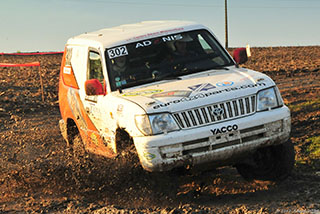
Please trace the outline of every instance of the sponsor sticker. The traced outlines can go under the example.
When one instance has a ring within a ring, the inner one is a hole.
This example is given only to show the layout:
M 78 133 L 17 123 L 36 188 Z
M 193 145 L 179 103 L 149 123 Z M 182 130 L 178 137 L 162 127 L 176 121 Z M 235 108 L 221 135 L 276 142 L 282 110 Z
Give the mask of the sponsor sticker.
M 138 36 L 133 37 L 127 40 L 127 41 L 140 40 L 144 39 L 158 36 L 172 33 L 180 31 L 182 31 L 185 29 L 183 28 L 176 28 L 172 29 L 166 30 L 156 32 L 152 32 L 152 33 L 145 34 Z
M 91 136 L 91 140 L 97 147 L 99 145 L 97 135 L 96 137 L 95 133 L 92 133 Z
M 142 47 L 146 47 L 152 45 L 152 42 L 148 40 L 140 42 L 137 42 L 135 47 L 138 48 Z
M 63 73 L 67 74 L 71 74 L 71 67 L 64 67 L 63 72 Z
M 231 81 L 223 81 L 225 82 L 220 82 L 215 85 L 219 87 L 231 86 L 235 83 Z
M 125 80 L 120 81 L 120 77 L 116 77 L 115 79 L 116 83 L 116 87 L 121 87 L 122 85 L 126 85 L 127 83 L 127 81 Z
M 111 59 L 123 56 L 128 55 L 128 52 L 126 46 L 121 46 L 119 47 L 118 47 L 110 49 L 107 51 L 108 53 L 109 58 Z
M 123 96 L 145 96 L 154 94 L 159 93 L 160 93 L 164 90 L 158 89 L 151 89 L 147 90 L 137 91 L 132 92 L 128 92 L 122 95 Z
M 245 89 L 249 88 L 264 87 L 266 86 L 266 83 L 263 82 L 259 82 L 255 84 L 239 85 L 241 86 L 227 87 L 229 88 L 214 91 L 201 93 L 194 95 L 195 96 L 184 97 L 180 99 L 173 100 L 169 102 L 165 103 L 158 104 L 152 107 L 155 109 L 166 107 L 173 104 L 178 104 L 180 103 L 192 101 L 204 98 L 207 98 L 214 95 L 218 94 L 231 92 Z
M 175 90 L 173 91 L 169 91 L 156 94 L 154 94 L 151 96 L 152 98 L 165 97 L 188 97 L 191 93 L 191 91 L 181 90 Z
M 156 155 L 148 152 L 146 152 L 143 154 L 145 158 L 149 161 L 154 160 L 152 159 L 156 158 Z
M 88 101 L 92 102 L 97 103 L 97 98 L 98 100 L 97 96 L 90 96 L 86 95 L 85 98 L 86 101 Z
M 224 133 L 225 133 L 238 130 L 238 125 L 236 124 L 232 125 L 224 126 L 223 127 L 215 129 L 211 129 L 210 131 L 211 131 L 213 135 Z
M 182 36 L 181 34 L 177 34 L 177 35 L 164 36 L 160 38 L 155 39 L 153 42 L 149 40 L 141 41 L 137 42 L 135 46 L 136 50 L 138 48 L 150 46 L 150 45 L 155 44 L 155 45 L 160 43 L 161 41 L 165 43 L 165 42 L 176 41 L 184 38 Z
M 183 39 L 182 35 L 180 34 L 176 34 L 178 35 L 174 35 L 163 37 L 162 36 L 162 41 L 165 42 L 175 41 L 178 40 Z
M 207 91 L 215 88 L 217 87 L 209 83 L 205 83 L 203 84 L 199 84 L 188 87 L 190 89 L 193 91 Z

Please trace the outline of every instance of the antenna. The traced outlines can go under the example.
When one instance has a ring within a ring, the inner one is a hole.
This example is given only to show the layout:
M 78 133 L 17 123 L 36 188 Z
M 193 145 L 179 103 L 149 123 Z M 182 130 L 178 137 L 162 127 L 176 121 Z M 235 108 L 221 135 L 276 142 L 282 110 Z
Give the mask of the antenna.
M 227 50 L 228 46 L 228 25 L 227 10 L 227 0 L 225 0 L 225 47 Z

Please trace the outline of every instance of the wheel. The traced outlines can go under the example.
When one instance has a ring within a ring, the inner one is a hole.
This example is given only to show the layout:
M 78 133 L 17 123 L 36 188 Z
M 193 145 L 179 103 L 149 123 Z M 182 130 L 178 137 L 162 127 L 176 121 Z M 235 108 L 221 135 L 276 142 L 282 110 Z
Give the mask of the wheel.
M 86 157 L 86 151 L 80 135 L 81 134 L 76 134 L 73 138 L 69 148 L 70 154 L 74 159 L 75 161 L 80 162 Z
M 92 168 L 90 164 L 91 164 L 88 154 L 85 149 L 84 144 L 79 133 L 74 136 L 70 142 L 70 143 L 68 151 L 70 160 L 69 165 L 71 168 L 71 175 L 73 180 L 78 188 L 82 188 L 86 186 L 89 176 L 90 178 L 91 171 L 90 171 Z
M 287 178 L 290 174 L 293 168 L 295 159 L 295 154 L 293 145 L 289 139 L 288 141 L 282 144 L 258 149 L 247 161 L 236 165 L 237 170 L 242 177 L 249 181 L 256 180 L 281 181 Z

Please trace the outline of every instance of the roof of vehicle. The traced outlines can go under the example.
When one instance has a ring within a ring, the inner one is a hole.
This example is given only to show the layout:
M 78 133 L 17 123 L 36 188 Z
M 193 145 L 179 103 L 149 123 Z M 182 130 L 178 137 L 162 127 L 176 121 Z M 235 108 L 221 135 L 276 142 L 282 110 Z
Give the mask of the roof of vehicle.
M 155 37 L 191 30 L 202 28 L 207 28 L 202 25 L 198 24 L 194 22 L 186 21 L 145 21 L 139 23 L 122 25 L 115 27 L 102 29 L 94 32 L 86 33 L 76 36 L 68 40 L 68 43 L 80 43 L 87 44 L 89 41 L 102 44 L 106 48 L 113 47 L 119 45 L 124 44 Z

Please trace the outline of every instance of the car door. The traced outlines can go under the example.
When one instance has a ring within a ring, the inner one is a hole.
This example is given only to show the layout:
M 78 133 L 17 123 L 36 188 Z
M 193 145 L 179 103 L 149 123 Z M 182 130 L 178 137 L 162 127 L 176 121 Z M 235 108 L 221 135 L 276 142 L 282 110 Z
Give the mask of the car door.
M 84 102 L 85 109 L 88 115 L 98 130 L 101 125 L 102 119 L 101 110 L 98 103 L 106 93 L 106 84 L 103 72 L 102 63 L 102 59 L 99 51 L 89 49 L 88 55 L 87 72 L 85 86 L 86 94 Z M 94 91 L 89 91 L 92 89 Z
M 102 62 L 102 58 L 100 53 L 98 50 L 89 48 L 88 55 L 87 65 L 86 78 L 84 89 L 86 94 L 83 102 L 86 113 L 90 119 L 93 125 L 87 127 L 91 130 L 88 130 L 89 136 L 91 143 L 91 149 L 95 150 L 92 152 L 98 153 L 102 152 L 103 148 L 105 147 L 101 135 L 103 125 L 103 117 L 100 103 L 106 93 L 106 84 L 103 72 Z

